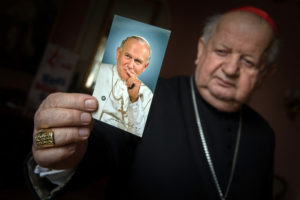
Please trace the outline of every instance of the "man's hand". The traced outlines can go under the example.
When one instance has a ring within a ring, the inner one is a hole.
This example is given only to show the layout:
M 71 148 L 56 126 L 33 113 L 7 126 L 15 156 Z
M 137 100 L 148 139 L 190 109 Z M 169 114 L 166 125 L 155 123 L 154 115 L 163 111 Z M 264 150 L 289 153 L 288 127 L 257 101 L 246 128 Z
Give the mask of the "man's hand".
M 97 109 L 98 104 L 96 99 L 90 95 L 82 94 L 55 93 L 50 95 L 44 100 L 35 114 L 34 121 L 34 127 L 33 136 L 35 136 L 40 129 L 50 128 L 54 133 L 54 137 L 55 145 L 52 147 L 42 148 L 37 145 L 35 139 L 33 139 L 32 151 L 35 160 L 40 166 L 53 169 L 66 169 L 75 168 L 84 156 L 87 146 L 87 140 L 90 134 L 90 131 L 92 127 L 92 121 L 91 112 Z
M 126 83 L 128 91 L 129 96 L 132 103 L 136 102 L 138 100 L 138 96 L 141 83 L 141 82 L 137 77 L 134 71 L 132 70 L 127 70 L 127 72 L 130 78 L 127 79 Z

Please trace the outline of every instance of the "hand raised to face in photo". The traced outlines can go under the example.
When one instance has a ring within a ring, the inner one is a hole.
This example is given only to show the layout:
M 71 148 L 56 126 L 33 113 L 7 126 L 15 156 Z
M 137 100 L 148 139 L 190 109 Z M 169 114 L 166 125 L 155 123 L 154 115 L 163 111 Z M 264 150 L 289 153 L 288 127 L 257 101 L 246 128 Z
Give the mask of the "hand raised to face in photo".
M 138 96 L 141 83 L 133 69 L 127 69 L 126 71 L 129 77 L 126 82 L 127 88 L 128 88 L 128 92 L 130 99 L 132 103 L 136 102 L 138 100 Z

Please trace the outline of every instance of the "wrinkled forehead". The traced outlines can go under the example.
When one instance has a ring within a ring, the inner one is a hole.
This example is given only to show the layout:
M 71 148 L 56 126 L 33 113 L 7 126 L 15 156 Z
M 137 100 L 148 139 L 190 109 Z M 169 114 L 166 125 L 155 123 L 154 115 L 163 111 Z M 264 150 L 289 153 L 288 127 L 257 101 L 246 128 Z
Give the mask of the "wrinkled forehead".
M 137 54 L 141 54 L 146 57 L 144 58 L 148 60 L 149 60 L 151 55 L 151 51 L 149 45 L 146 43 L 144 41 L 133 38 L 130 38 L 124 43 L 123 48 L 124 51 L 133 51 L 137 53 Z
M 144 48 L 150 51 L 150 48 L 148 44 L 142 40 L 137 39 L 133 38 L 129 38 L 124 44 L 124 47 L 128 47 L 129 48 L 133 45 L 137 45 L 141 47 L 142 48 Z
M 231 12 L 223 15 L 220 20 L 216 28 L 219 29 L 223 29 L 227 27 L 231 28 L 231 29 L 235 27 L 245 31 L 246 32 L 260 32 L 261 35 L 267 34 L 269 37 L 273 37 L 273 30 L 269 24 L 262 18 L 252 13 L 244 11 L 237 11 L 235 12 Z
M 222 16 L 219 22 L 216 26 L 213 32 L 213 37 L 226 37 L 227 39 L 234 40 L 242 42 L 249 41 L 254 44 L 258 44 L 264 48 L 267 48 L 271 43 L 274 36 L 273 31 L 269 24 L 263 19 L 251 13 L 242 11 L 238 11 L 236 12 L 228 13 Z

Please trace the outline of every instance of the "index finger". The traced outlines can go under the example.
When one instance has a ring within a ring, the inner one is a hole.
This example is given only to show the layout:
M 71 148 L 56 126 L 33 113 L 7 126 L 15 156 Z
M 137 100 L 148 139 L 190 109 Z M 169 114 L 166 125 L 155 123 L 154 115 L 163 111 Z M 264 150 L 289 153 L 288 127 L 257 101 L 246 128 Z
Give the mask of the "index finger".
M 136 73 L 132 70 L 127 69 L 127 73 L 129 76 L 130 77 L 136 77 Z
M 92 96 L 87 94 L 73 93 L 64 93 L 58 92 L 60 93 L 54 93 L 49 95 L 43 102 L 40 107 L 43 108 L 60 108 L 75 109 L 85 111 L 93 111 L 97 109 L 98 105 L 96 98 Z

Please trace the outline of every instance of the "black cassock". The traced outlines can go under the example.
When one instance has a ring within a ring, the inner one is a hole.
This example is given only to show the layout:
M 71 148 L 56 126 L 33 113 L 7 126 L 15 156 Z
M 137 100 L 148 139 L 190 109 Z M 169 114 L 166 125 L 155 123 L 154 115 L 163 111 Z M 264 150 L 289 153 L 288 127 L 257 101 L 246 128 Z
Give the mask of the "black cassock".
M 177 77 L 167 80 L 159 80 L 154 96 L 143 138 L 140 138 L 99 121 L 95 121 L 86 155 L 77 169 L 75 174 L 66 187 L 66 190 L 109 175 L 106 198 L 111 199 L 139 199 L 143 200 L 172 199 L 195 199 L 214 200 L 220 198 L 206 160 L 198 131 L 192 103 L 191 91 L 188 77 Z M 242 128 L 238 155 L 234 175 L 227 199 L 232 200 L 265 200 L 272 199 L 273 162 L 274 146 L 274 133 L 264 119 L 246 105 L 237 113 L 226 113 L 220 112 L 205 102 L 197 92 L 196 97 L 202 124 L 208 147 L 221 189 L 224 193 L 230 175 L 237 136 L 237 132 L 240 113 L 242 113 Z

